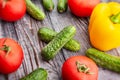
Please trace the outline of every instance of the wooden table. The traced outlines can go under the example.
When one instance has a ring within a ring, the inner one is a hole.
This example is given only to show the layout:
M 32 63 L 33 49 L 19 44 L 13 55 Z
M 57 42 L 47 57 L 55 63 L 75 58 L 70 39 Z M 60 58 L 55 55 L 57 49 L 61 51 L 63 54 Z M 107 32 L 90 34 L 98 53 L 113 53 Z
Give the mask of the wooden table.
M 71 56 L 78 55 L 84 55 L 86 49 L 91 47 L 89 40 L 88 33 L 87 28 L 88 30 L 88 24 L 89 18 L 83 18 L 77 17 L 71 14 L 70 10 L 62 14 L 58 13 L 56 9 L 57 3 L 58 0 L 53 0 L 56 5 L 55 4 L 55 8 L 52 12 L 48 12 L 44 10 L 42 5 L 41 4 L 41 0 L 31 0 L 46 13 L 46 17 L 44 21 L 38 21 L 32 18 L 27 14 L 20 20 L 16 22 L 12 23 L 7 22 L 3 21 L 0 21 L 0 38 L 5 37 L 7 37 L 12 38 L 20 43 L 23 49 L 24 53 L 24 59 L 22 64 L 19 69 L 15 72 L 11 73 L 12 74 L 6 75 L 0 74 L 0 80 L 18 80 L 22 77 L 33 71 L 35 69 L 39 67 L 46 68 L 49 74 L 48 80 L 62 80 L 61 73 L 61 67 L 65 60 Z M 39 39 L 37 33 L 38 29 L 44 26 L 46 26 L 53 29 L 58 32 L 66 26 L 68 26 L 69 25 L 73 25 L 76 27 L 77 31 L 75 38 L 76 39 L 81 43 L 81 50 L 77 52 L 71 52 L 67 50 L 64 49 L 60 50 L 56 57 L 52 60 L 48 62 L 42 60 L 41 55 L 41 50 L 46 44 L 40 40 Z M 120 80 L 120 74 L 114 72 L 101 68 L 99 68 L 99 75 L 98 80 Z M 115 55 L 119 56 L 120 54 L 120 48 L 119 48 L 109 51 L 109 53 Z M 120 0 L 103 0 L 104 2 L 111 1 L 116 1 L 120 2 Z

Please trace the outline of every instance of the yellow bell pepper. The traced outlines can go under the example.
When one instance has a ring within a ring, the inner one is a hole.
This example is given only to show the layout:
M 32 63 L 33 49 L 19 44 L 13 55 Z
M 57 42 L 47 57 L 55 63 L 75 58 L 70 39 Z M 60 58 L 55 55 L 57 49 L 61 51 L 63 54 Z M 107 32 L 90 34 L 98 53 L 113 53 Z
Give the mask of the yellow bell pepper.
M 97 5 L 94 9 L 90 18 L 90 20 L 88 30 L 91 44 L 96 48 L 100 50 L 105 51 L 112 50 L 110 49 L 116 48 L 120 46 L 120 4 L 116 2 L 110 2 L 108 3 L 101 3 Z

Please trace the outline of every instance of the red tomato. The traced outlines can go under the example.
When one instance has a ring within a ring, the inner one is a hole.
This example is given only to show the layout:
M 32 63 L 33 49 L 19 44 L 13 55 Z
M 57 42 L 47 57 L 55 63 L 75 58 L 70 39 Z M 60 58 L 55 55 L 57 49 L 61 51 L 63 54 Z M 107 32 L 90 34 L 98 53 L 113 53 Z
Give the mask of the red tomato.
M 22 62 L 23 58 L 23 52 L 21 47 L 17 42 L 12 39 L 8 38 L 1 38 L 0 41 L 0 73 L 7 74 L 13 72 L 18 69 Z
M 71 11 L 74 15 L 81 17 L 86 17 L 90 16 L 94 8 L 100 1 L 101 0 L 68 0 L 68 4 Z
M 0 0 L 0 17 L 2 20 L 9 21 L 14 21 L 18 20 L 23 17 L 26 11 L 26 5 L 25 0 Z
M 97 80 L 98 76 L 98 68 L 96 64 L 92 60 L 85 56 L 75 56 L 71 57 L 65 61 L 65 63 L 63 65 L 62 70 L 62 74 L 63 80 Z M 79 71 L 82 70 L 83 70 L 83 72 Z M 84 64 L 84 68 L 83 66 Z M 86 73 L 85 71 L 86 69 Z

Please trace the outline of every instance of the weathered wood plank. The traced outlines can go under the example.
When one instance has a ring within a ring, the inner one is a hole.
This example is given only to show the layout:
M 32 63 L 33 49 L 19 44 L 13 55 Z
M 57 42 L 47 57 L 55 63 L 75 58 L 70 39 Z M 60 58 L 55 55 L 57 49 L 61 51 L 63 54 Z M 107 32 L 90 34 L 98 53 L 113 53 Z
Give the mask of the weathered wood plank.
M 57 3 L 57 0 L 53 0 L 55 4 L 55 8 L 52 12 L 48 12 L 44 10 L 42 5 L 42 1 L 38 0 L 31 0 L 46 13 L 46 17 L 44 21 L 38 21 L 32 18 L 28 15 L 26 14 L 22 19 L 18 21 L 13 23 L 9 23 L 4 21 L 0 21 L 0 38 L 5 37 L 9 37 L 14 39 L 20 43 L 24 51 L 24 59 L 22 64 L 19 69 L 15 72 L 11 73 L 12 74 L 6 75 L 0 74 L 0 80 L 18 80 L 22 77 L 33 71 L 35 69 L 39 67 L 43 67 L 43 68 L 47 69 L 47 70 L 49 74 L 48 80 L 62 80 L 61 73 L 61 67 L 65 60 L 71 56 L 78 55 L 84 55 L 87 48 L 92 47 L 90 44 L 88 34 L 88 30 L 87 32 L 89 18 L 80 18 L 75 16 L 71 14 L 70 10 L 62 14 L 59 14 L 57 11 L 56 7 Z M 43 60 L 42 59 L 41 54 L 41 50 L 46 44 L 39 39 L 37 33 L 38 29 L 44 26 L 47 27 L 51 28 L 58 32 L 64 28 L 65 26 L 69 26 L 67 25 L 73 25 L 76 27 L 77 31 L 77 32 L 74 38 L 78 40 L 81 44 L 81 50 L 77 52 L 71 52 L 67 50 L 63 49 L 62 49 L 54 59 L 47 62 Z M 120 80 L 120 77 L 118 73 L 115 73 L 111 71 L 103 69 L 104 68 L 99 68 L 99 75 L 98 80 Z M 120 48 L 119 48 L 109 51 L 109 53 L 115 55 L 120 56 Z M 101 0 L 106 2 L 109 1 L 116 1 L 120 2 L 120 0 Z

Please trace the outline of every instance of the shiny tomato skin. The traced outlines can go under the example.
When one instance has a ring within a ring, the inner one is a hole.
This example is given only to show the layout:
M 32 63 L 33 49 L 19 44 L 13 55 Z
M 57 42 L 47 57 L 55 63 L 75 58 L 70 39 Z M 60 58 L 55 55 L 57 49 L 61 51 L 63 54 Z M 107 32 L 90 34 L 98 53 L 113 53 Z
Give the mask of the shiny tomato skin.
M 21 47 L 15 40 L 8 38 L 1 38 L 0 41 L 0 69 L 0 73 L 7 74 L 8 74 L 17 70 L 20 66 L 22 62 L 23 58 L 23 51 Z M 3 45 L 6 45 L 10 47 L 11 49 L 11 50 L 7 55 L 6 51 L 2 50 L 1 49 L 2 47 L 3 49 Z
M 26 5 L 25 0 L 0 0 L 0 18 L 3 20 L 13 22 L 11 21 L 16 21 L 22 18 L 26 12 Z
M 98 68 L 96 64 L 94 64 L 96 63 L 92 61 L 92 60 L 85 56 L 74 56 L 72 57 L 71 57 L 65 61 L 62 67 L 62 76 L 63 80 L 97 80 L 98 76 Z M 80 72 L 77 70 L 76 61 L 78 61 L 83 64 L 84 64 L 88 67 L 90 68 L 90 72 L 95 73 L 93 74 L 88 74 Z
M 81 17 L 86 17 L 90 16 L 95 6 L 99 3 L 100 3 L 100 0 L 68 0 L 68 4 L 71 11 L 74 15 Z

